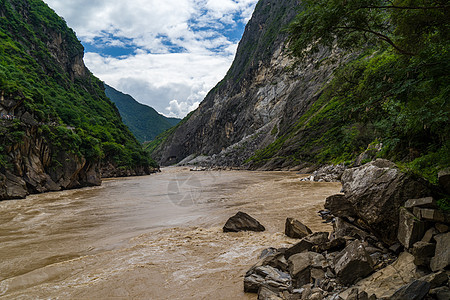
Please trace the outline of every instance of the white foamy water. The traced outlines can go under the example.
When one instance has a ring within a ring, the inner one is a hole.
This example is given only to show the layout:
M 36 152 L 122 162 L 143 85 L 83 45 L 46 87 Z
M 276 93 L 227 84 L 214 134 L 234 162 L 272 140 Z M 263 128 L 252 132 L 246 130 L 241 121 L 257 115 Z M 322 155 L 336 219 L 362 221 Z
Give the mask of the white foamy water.
M 300 175 L 290 172 L 258 172 L 236 171 L 190 172 L 187 168 L 167 168 L 161 173 L 143 177 L 108 180 L 99 187 L 29 196 L 26 200 L 0 201 L 0 298 L 11 299 L 59 298 L 68 299 L 254 299 L 255 295 L 243 294 L 243 276 L 262 249 L 272 246 L 278 247 L 296 243 L 283 235 L 285 217 L 296 217 L 315 231 L 332 230 L 329 226 L 322 223 L 316 212 L 322 208 L 326 197 L 339 191 L 341 187 L 338 183 L 299 182 Z M 267 227 L 265 232 L 222 233 L 221 228 L 227 219 L 240 210 L 249 213 Z

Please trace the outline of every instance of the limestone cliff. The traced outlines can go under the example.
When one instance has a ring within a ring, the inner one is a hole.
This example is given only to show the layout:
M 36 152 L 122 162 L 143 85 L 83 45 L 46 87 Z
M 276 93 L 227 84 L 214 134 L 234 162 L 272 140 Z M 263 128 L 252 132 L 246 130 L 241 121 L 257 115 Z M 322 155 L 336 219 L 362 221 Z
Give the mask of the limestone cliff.
M 328 80 L 336 65 L 331 63 L 316 67 L 315 62 L 329 56 L 329 53 L 323 53 L 302 64 L 297 64 L 295 60 L 288 55 L 286 40 L 288 35 L 283 31 L 301 8 L 299 1 L 293 0 L 274 1 L 270 0 L 260 0 L 240 42 L 235 59 L 225 78 L 211 91 L 197 109 L 154 151 L 153 156 L 163 165 L 177 163 L 184 159 L 187 162 L 200 162 L 204 164 L 241 166 L 255 151 L 268 145 L 289 128 L 317 99 L 323 85 Z

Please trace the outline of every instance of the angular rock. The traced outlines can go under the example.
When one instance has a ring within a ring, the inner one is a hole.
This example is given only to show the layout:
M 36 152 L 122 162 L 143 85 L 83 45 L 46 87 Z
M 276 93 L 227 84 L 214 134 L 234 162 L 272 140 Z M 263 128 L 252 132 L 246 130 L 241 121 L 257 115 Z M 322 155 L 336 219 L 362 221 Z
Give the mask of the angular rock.
M 357 287 L 360 291 L 364 291 L 371 295 L 375 293 L 376 299 L 382 298 L 383 299 L 387 299 L 393 295 L 398 288 L 409 283 L 413 280 L 418 279 L 424 275 L 420 272 L 417 266 L 413 262 L 415 257 L 407 252 L 403 252 L 394 263 L 380 270 L 366 278 L 356 283 L 354 287 Z M 340 294 L 342 299 L 346 299 L 346 298 L 350 290 L 347 290 Z
M 432 299 L 442 300 L 446 300 L 450 299 L 450 288 L 446 286 L 444 286 L 442 287 L 436 288 L 432 290 L 430 290 L 429 295 L 435 298 Z
M 400 243 L 396 243 L 390 247 L 389 248 L 390 251 L 397 255 L 398 255 L 402 252 L 403 248 L 403 247 Z
M 294 238 L 298 238 L 300 239 L 312 233 L 312 231 L 305 225 L 299 221 L 295 219 L 291 218 L 287 218 L 286 220 L 285 227 L 285 234 L 289 237 Z
M 258 275 L 254 274 L 250 274 L 249 276 L 245 276 L 244 279 L 244 292 L 249 293 L 257 293 L 260 287 L 264 281 L 264 278 Z
M 450 232 L 446 233 L 445 233 L 437 235 L 433 238 L 437 241 L 435 255 L 431 260 L 430 267 L 433 272 L 443 269 L 450 265 Z
M 448 193 L 450 193 L 450 168 L 446 168 L 448 169 L 441 170 L 438 174 L 438 180 L 441 187 Z
M 257 293 L 259 289 L 263 284 L 274 289 L 281 290 L 285 290 L 289 287 L 291 282 L 291 278 L 289 274 L 281 271 L 277 269 L 270 266 L 259 266 L 255 267 L 252 267 L 246 274 L 244 278 L 244 291 L 251 293 Z
M 355 241 L 350 244 L 336 256 L 334 264 L 337 277 L 342 284 L 347 285 L 352 284 L 358 280 L 363 278 L 370 274 L 373 270 L 374 265 L 372 259 L 366 251 L 364 246 L 360 241 Z
M 414 207 L 413 211 L 415 216 L 420 219 L 422 220 L 426 220 L 436 222 L 445 222 L 446 218 L 445 214 L 441 211 L 436 209 L 422 208 Z
M 433 239 L 436 234 L 438 234 L 437 230 L 434 228 L 429 228 L 425 233 L 421 241 L 428 243 L 430 243 Z
M 257 220 L 245 213 L 239 211 L 236 215 L 228 219 L 226 223 L 223 228 L 223 232 L 232 232 L 249 231 L 253 231 L 260 232 L 265 230 L 265 227 L 258 222 Z
M 365 240 L 369 235 L 369 233 L 368 233 L 352 224 L 351 224 L 347 222 L 342 218 L 336 218 L 336 223 L 335 221 L 334 228 L 335 232 L 334 233 L 336 238 L 348 237 L 352 237 L 356 239 L 363 240 Z
M 419 241 L 419 242 L 414 243 L 414 244 L 411 250 L 411 253 L 414 257 L 414 263 L 418 266 L 428 267 L 430 263 L 431 259 L 434 255 L 435 254 L 436 244 Z
M 343 191 L 347 200 L 353 207 L 359 216 L 370 228 L 373 233 L 384 242 L 390 245 L 396 242 L 396 237 L 399 212 L 399 208 L 409 199 L 415 199 L 425 197 L 431 194 L 431 190 L 426 182 L 421 180 L 416 179 L 402 172 L 391 162 L 381 159 L 377 160 L 357 168 L 347 169 L 342 176 Z
M 439 272 L 429 274 L 420 278 L 421 281 L 425 281 L 430 283 L 430 288 L 433 289 L 444 285 L 447 284 L 447 283 L 449 279 L 449 275 L 445 272 L 443 271 L 439 271 Z
M 313 252 L 303 252 L 291 256 L 288 261 L 290 274 L 292 279 L 292 283 L 294 288 L 298 288 L 306 284 L 310 283 L 311 279 L 311 269 L 326 269 L 327 265 L 326 259 L 323 255 Z
M 302 239 L 296 244 L 286 250 L 284 254 L 285 258 L 287 259 L 291 256 L 295 254 L 311 250 L 312 246 L 318 245 L 329 242 L 328 237 L 329 233 L 327 232 L 316 232 Z
M 400 211 L 398 231 L 398 241 L 406 248 L 410 248 L 416 242 L 421 240 L 424 235 L 425 231 L 425 223 L 419 220 L 411 213 L 405 208 L 401 208 Z
M 431 286 L 429 282 L 418 280 L 414 280 L 414 281 L 398 289 L 389 300 L 420 300 L 424 298 L 425 296 L 429 291 Z
M 357 215 L 351 203 L 347 201 L 345 196 L 342 194 L 338 194 L 327 197 L 326 199 L 324 207 L 328 210 L 336 217 L 353 217 L 357 216 Z
M 426 198 L 410 199 L 405 202 L 404 208 L 408 208 L 418 207 L 423 208 L 437 208 L 437 206 L 436 202 L 433 197 L 424 197 Z
M 436 230 L 440 233 L 445 233 L 449 231 L 450 229 L 449 225 L 444 224 L 440 223 L 436 224 L 435 225 Z
M 346 244 L 346 240 L 343 238 L 339 237 L 332 240 L 328 242 L 313 246 L 311 249 L 312 251 L 320 253 L 325 251 L 330 252 L 340 251 L 345 248 Z
M 264 286 L 261 286 L 258 291 L 258 300 L 280 300 L 284 299 L 280 297 L 278 292 L 273 291 L 273 290 L 268 287 Z

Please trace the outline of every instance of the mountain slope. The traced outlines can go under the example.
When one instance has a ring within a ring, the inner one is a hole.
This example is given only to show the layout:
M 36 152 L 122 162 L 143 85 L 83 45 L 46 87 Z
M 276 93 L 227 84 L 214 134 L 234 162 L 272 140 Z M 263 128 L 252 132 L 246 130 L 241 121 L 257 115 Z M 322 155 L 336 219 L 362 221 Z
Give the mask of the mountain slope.
M 102 83 L 90 73 L 83 63 L 83 47 L 73 32 L 59 16 L 41 0 L 0 0 L 0 116 L 0 199 L 20 198 L 32 193 L 100 184 L 102 175 L 107 176 L 149 173 L 156 165 L 149 158 L 136 139 L 122 122 L 116 107 L 105 95 Z
M 377 157 L 390 159 L 436 184 L 438 171 L 450 167 L 450 136 L 449 69 L 448 8 L 437 5 L 440 1 L 432 1 L 437 8 L 411 9 L 370 9 L 352 2 L 341 5 L 333 1 L 280 1 L 260 0 L 240 42 L 234 62 L 226 76 L 206 97 L 199 107 L 174 128 L 159 137 L 148 146 L 154 158 L 164 165 L 179 163 L 236 166 L 254 169 L 300 169 L 333 163 L 356 165 Z M 380 22 L 378 29 L 387 31 L 368 39 L 370 28 L 359 33 L 345 27 L 348 17 L 352 16 L 357 24 L 366 14 L 369 22 Z M 396 43 L 414 51 L 410 54 L 403 53 L 381 37 L 390 36 Z M 290 24 L 295 25 L 290 37 L 285 29 Z M 341 18 L 344 25 L 336 27 L 334 21 Z M 344 30 L 337 35 L 330 34 L 328 30 Z M 335 37 L 343 39 L 337 49 Z M 413 20 L 421 21 L 422 26 L 415 26 Z M 300 58 L 292 57 L 292 49 Z M 349 12 L 335 15 L 340 10 Z M 317 10 L 310 11 L 311 6 Z
M 262 0 L 259 1 L 240 41 L 235 59 L 225 78 L 210 92 L 196 110 L 158 146 L 154 147 L 153 157 L 165 165 L 179 162 L 187 157 L 206 155 L 211 164 L 240 166 L 257 150 L 266 146 L 275 140 L 279 132 L 283 132 L 303 114 L 319 95 L 322 87 L 336 67 L 336 63 L 331 62 L 317 69 L 312 62 L 296 65 L 296 61 L 288 56 L 286 45 L 287 34 L 284 30 L 301 8 L 296 0 L 286 0 L 280 1 Z M 326 53 L 321 53 L 313 59 L 318 60 L 326 57 Z
M 123 121 L 140 142 L 142 143 L 153 140 L 159 134 L 177 124 L 181 120 L 176 118 L 168 118 L 160 114 L 155 110 L 153 108 L 138 102 L 131 96 L 118 91 L 111 87 L 105 84 L 105 91 L 106 95 L 117 107 L 121 116 Z

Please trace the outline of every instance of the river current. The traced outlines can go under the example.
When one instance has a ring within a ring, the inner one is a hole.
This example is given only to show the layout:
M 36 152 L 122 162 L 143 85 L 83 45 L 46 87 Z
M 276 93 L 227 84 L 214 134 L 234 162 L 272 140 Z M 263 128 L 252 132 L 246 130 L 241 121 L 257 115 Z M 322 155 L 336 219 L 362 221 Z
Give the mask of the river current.
M 260 252 L 267 247 L 289 246 L 297 241 L 283 235 L 286 217 L 297 218 L 315 231 L 331 231 L 331 226 L 324 224 L 316 212 L 323 208 L 325 197 L 339 192 L 341 185 L 337 183 L 302 182 L 298 179 L 304 176 L 291 172 L 210 171 L 193 173 L 187 168 L 164 168 L 161 173 L 140 177 L 105 180 L 101 187 L 88 188 L 29 196 L 26 200 L 0 201 L 0 299 L 256 299 L 255 295 L 243 294 L 243 275 L 255 263 Z M 226 220 L 240 210 L 246 212 L 260 221 L 266 228 L 265 232 L 222 233 L 222 227 Z

